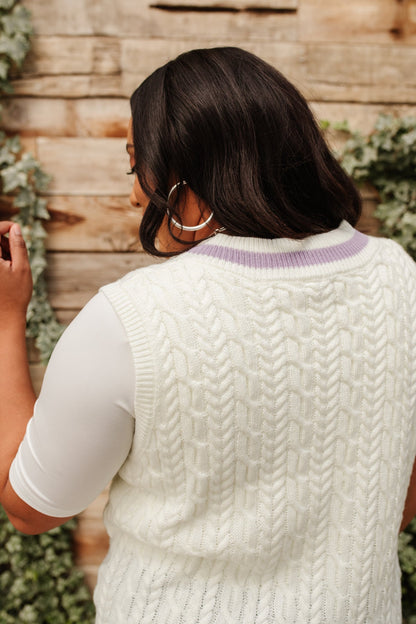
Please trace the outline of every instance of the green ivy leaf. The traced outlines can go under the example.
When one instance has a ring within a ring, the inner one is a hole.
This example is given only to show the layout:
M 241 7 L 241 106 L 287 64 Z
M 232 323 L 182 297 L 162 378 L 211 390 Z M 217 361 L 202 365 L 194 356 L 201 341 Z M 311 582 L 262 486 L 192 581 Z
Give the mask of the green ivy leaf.
M 26 36 L 19 33 L 14 36 L 10 37 L 4 34 L 0 34 L 0 53 L 5 55 L 9 58 L 19 67 L 21 66 L 30 48 L 30 44 Z
M 333 122 L 332 126 L 336 131 L 349 133 L 350 134 L 351 132 L 348 120 L 344 120 L 340 122 Z
M 5 58 L 0 58 L 0 80 L 4 81 L 7 79 L 10 68 L 10 64 L 8 60 Z
M 0 10 L 6 11 L 10 11 L 13 7 L 15 4 L 16 0 L 0 0 Z
M 19 167 L 15 165 L 12 165 L 0 171 L 3 184 L 3 192 L 7 194 L 17 189 L 17 188 L 26 186 L 28 180 L 26 172 L 19 170 Z
M 9 37 L 25 35 L 27 40 L 33 31 L 31 23 L 29 11 L 24 7 L 18 4 L 16 5 L 11 13 L 4 15 L 0 18 L 0 30 L 4 32 L 5 35 Z

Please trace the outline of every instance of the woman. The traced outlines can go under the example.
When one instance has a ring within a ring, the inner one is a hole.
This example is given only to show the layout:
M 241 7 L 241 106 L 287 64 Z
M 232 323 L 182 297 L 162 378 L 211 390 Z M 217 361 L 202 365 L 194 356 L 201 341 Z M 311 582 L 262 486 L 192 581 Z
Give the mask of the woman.
M 0 362 L 2 449 L 2 502 L 16 528 L 28 533 L 45 531 L 81 511 L 113 479 L 105 520 L 111 547 L 101 568 L 95 595 L 98 623 L 240 623 L 399 624 L 401 617 L 397 535 L 416 510 L 413 480 L 409 486 L 416 446 L 416 267 L 409 257 L 392 241 L 365 236 L 354 229 L 360 213 L 360 196 L 325 144 L 305 100 L 281 74 L 255 56 L 233 47 L 187 52 L 156 71 L 133 93 L 127 146 L 134 183 L 130 202 L 144 209 L 139 235 L 145 250 L 171 260 L 136 271 L 101 289 L 66 331 L 52 357 L 36 407 L 28 375 L 24 344 L 25 314 L 31 287 L 25 247 L 16 225 L 2 223 L 2 233 L 10 232 L 11 260 L 1 260 Z

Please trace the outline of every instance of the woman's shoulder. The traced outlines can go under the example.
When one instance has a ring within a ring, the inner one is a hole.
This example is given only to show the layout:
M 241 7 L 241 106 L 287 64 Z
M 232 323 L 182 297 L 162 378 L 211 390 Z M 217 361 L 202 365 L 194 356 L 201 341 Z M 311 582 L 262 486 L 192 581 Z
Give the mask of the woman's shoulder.
M 403 270 L 414 276 L 416 279 L 416 263 L 407 251 L 403 248 L 404 247 L 393 239 L 381 237 L 371 237 L 373 242 L 378 248 L 382 259 L 391 265 L 396 266 L 399 270 Z
M 146 296 L 150 291 L 156 293 L 162 291 L 167 294 L 170 291 L 174 292 L 178 290 L 178 286 L 186 283 L 190 283 L 199 278 L 200 269 L 198 267 L 198 263 L 194 261 L 190 254 L 186 253 L 161 261 L 156 257 L 155 262 L 144 267 L 139 267 L 129 272 L 117 280 L 101 287 L 100 291 L 107 295 L 112 299 L 124 293 Z

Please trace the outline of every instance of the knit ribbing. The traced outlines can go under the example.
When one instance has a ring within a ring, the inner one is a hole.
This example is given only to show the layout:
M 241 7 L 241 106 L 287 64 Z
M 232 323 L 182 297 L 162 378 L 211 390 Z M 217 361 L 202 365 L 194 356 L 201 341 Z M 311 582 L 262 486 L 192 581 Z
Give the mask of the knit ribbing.
M 350 239 L 332 246 L 310 249 L 302 249 L 302 241 L 299 241 L 299 248 L 293 251 L 271 251 L 265 252 L 253 251 L 226 245 L 202 244 L 193 248 L 190 253 L 199 254 L 213 257 L 228 263 L 241 265 L 259 269 L 286 268 L 292 268 L 332 263 L 354 257 L 366 246 L 369 240 L 367 236 L 355 230 Z M 283 241 L 278 241 L 281 247 Z M 223 236 L 223 243 L 227 237 Z
M 397 534 L 416 446 L 416 324 L 413 303 L 416 271 L 410 259 L 395 243 L 358 234 L 345 222 L 337 230 L 301 241 L 249 239 L 220 235 L 163 264 L 136 271 L 105 290 L 130 335 L 138 379 L 136 403 L 137 432 L 130 455 L 114 481 L 105 520 L 111 539 L 110 552 L 101 570 L 96 595 L 98 624 L 282 624 L 400 624 L 400 573 L 397 561 Z
M 323 264 L 325 275 L 335 274 L 340 271 L 352 270 L 370 260 L 376 249 L 374 239 L 355 230 L 344 220 L 336 230 L 299 240 L 289 239 L 265 239 L 238 237 L 221 234 L 201 242 L 187 253 L 227 271 L 237 271 L 248 276 L 256 273 L 259 277 L 275 279 L 279 276 L 287 278 L 310 278 L 321 275 Z
M 151 348 L 148 343 L 148 338 L 143 329 L 134 306 L 130 300 L 127 293 L 117 283 L 106 285 L 100 289 L 117 311 L 126 331 L 132 351 L 136 382 L 135 395 L 136 438 L 139 438 L 138 432 L 140 432 L 141 441 L 144 442 L 149 423 L 148 420 L 153 409 L 154 373 L 155 363 L 153 359 Z

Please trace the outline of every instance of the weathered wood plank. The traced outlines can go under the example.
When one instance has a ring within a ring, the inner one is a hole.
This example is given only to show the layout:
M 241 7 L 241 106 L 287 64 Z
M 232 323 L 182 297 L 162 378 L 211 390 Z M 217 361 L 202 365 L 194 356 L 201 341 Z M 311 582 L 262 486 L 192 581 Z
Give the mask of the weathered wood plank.
M 319 82 L 307 84 L 301 81 L 296 84 L 307 99 L 328 102 L 335 102 L 378 103 L 395 105 L 398 104 L 408 104 L 416 102 L 416 87 L 403 85 L 357 85 L 335 84 L 329 84 L 325 82 Z
M 16 209 L 12 207 L 12 197 L 8 196 L 0 196 L 0 220 L 11 220 L 13 216 L 17 213 Z
M 108 96 L 120 97 L 124 95 L 128 97 L 130 93 L 123 93 L 121 75 L 92 75 L 87 75 L 43 76 L 28 78 L 23 77 L 12 82 L 15 95 L 26 95 L 34 97 L 75 98 L 85 97 Z M 143 75 L 137 84 L 146 77 Z
M 272 10 L 287 9 L 296 9 L 298 5 L 298 0 L 210 0 L 162 0 L 159 2 L 156 1 L 151 4 L 169 7 L 180 7 L 199 8 L 207 10 L 210 8 L 214 9 L 219 9 L 244 10 L 249 9 L 253 10 L 260 9 L 268 9 Z
M 7 131 L 17 133 L 21 136 L 36 136 L 40 135 L 67 136 L 70 131 L 72 136 L 74 132 L 70 117 L 70 110 L 66 101 L 59 99 L 54 100 L 29 98 L 12 98 L 4 101 L 2 112 L 2 125 Z
M 37 397 L 38 396 L 41 388 L 42 383 L 45 370 L 45 367 L 39 363 L 32 363 L 29 367 L 34 391 Z
M 53 36 L 47 37 L 35 36 L 33 40 L 31 50 L 24 64 L 23 75 L 28 77 L 32 75 L 79 74 L 115 74 L 119 72 L 120 40 L 115 37 L 74 37 L 61 37 Z
M 10 98 L 4 102 L 2 113 L 2 126 L 9 132 L 16 132 L 22 136 L 99 137 L 125 137 L 127 132 L 128 120 L 130 116 L 130 109 L 128 100 L 119 98 L 90 98 L 74 100 L 68 99 L 21 97 L 22 98 Z
M 28 137 L 20 136 L 20 140 L 23 152 L 28 152 L 34 154 L 32 155 L 36 155 L 36 142 L 34 138 L 30 137 Z
M 311 44 L 264 41 L 249 41 L 236 37 L 226 40 L 213 36 L 206 43 L 210 46 L 226 44 L 243 46 L 262 57 L 282 71 L 311 99 L 327 101 L 342 101 L 407 103 L 416 101 L 416 47 L 403 45 L 391 46 L 371 44 Z M 200 39 L 121 39 L 120 75 L 110 75 L 40 76 L 36 78 L 25 78 L 15 81 L 16 94 L 48 97 L 64 97 L 71 98 L 105 96 L 129 97 L 138 84 L 152 71 L 181 52 L 201 45 Z
M 309 103 L 317 119 L 322 120 L 326 120 L 332 123 L 337 122 L 347 121 L 352 130 L 357 130 L 365 134 L 370 133 L 373 128 L 379 114 L 390 114 L 398 117 L 411 116 L 416 117 L 416 104 L 409 105 L 374 104 L 331 102 L 320 102 L 310 101 Z
M 79 313 L 80 309 L 76 308 L 72 309 L 68 308 L 69 309 L 56 309 L 54 310 L 56 315 L 57 320 L 64 325 L 68 325 L 77 315 Z
M 136 39 L 126 38 L 121 41 L 121 68 L 123 72 L 140 75 L 148 74 L 171 59 L 188 50 L 200 47 L 200 42 L 197 38 L 188 40 L 183 38 L 173 39 Z M 246 41 L 235 35 L 226 40 L 218 36 L 212 36 L 207 43 L 207 47 L 214 47 L 226 45 L 241 47 L 260 56 L 265 60 L 280 68 L 281 64 L 295 68 L 299 72 L 307 47 L 301 44 L 287 42 L 253 41 Z
M 42 34 L 83 35 L 93 34 L 94 30 L 92 16 L 90 10 L 91 2 L 86 2 L 86 0 L 71 0 L 71 2 L 63 2 L 59 0 L 24 0 L 25 7 L 31 12 L 34 29 L 36 33 Z
M 131 270 L 161 261 L 142 252 L 138 253 L 64 253 L 48 253 L 48 266 L 46 274 L 52 307 L 59 309 L 80 309 L 94 296 L 102 285 L 116 280 Z
M 127 39 L 121 41 L 122 93 L 127 96 L 131 94 L 141 81 L 153 71 L 171 59 L 188 50 L 200 47 L 200 40 L 148 39 Z M 251 52 L 260 56 L 286 74 L 288 78 L 295 81 L 304 75 L 304 68 L 306 47 L 293 43 L 281 43 L 250 41 L 244 41 L 236 37 L 226 40 L 214 37 L 207 41 L 207 47 L 214 47 L 228 45 L 242 47 Z
M 104 509 L 108 499 L 108 487 L 89 505 L 87 509 L 78 516 L 78 525 L 74 535 L 74 548 L 76 564 L 81 567 L 86 575 L 86 580 L 90 590 L 94 589 L 96 583 L 98 568 L 107 553 L 109 543 L 109 539 L 102 520 Z
M 48 251 L 121 251 L 141 251 L 138 235 L 141 215 L 139 210 L 130 206 L 128 197 L 77 197 L 59 196 L 50 198 L 48 205 L 52 220 L 45 224 L 48 235 L 46 243 Z
M 416 43 L 416 11 L 415 4 L 410 0 L 354 0 L 347 2 L 329 2 L 325 0 L 302 0 L 299 9 L 299 40 L 305 42 L 355 42 L 392 44 L 403 43 Z
M 128 121 L 130 117 L 130 107 L 128 99 L 121 99 L 117 98 L 107 99 L 102 98 L 98 99 L 89 98 L 75 101 L 73 105 L 73 111 L 76 136 L 114 137 L 120 137 L 125 138 L 127 133 Z
M 384 88 L 391 86 L 416 87 L 416 82 L 416 47 L 400 45 L 392 47 L 380 45 L 364 44 L 359 44 L 352 46 L 344 44 L 308 44 L 305 66 L 309 84 L 322 83 L 359 86 L 360 85 L 377 86 Z
M 92 76 L 70 76 L 65 78 L 59 77 L 42 77 L 38 79 L 24 79 L 13 82 L 16 94 L 28 96 L 77 98 L 86 97 L 112 96 L 117 97 L 129 97 L 137 86 L 146 78 L 148 74 L 131 74 L 126 72 L 121 76 L 101 78 Z M 286 61 L 279 63 L 278 67 L 301 91 L 308 100 L 335 102 L 379 103 L 406 104 L 416 102 L 416 87 L 398 83 L 385 85 L 381 84 L 363 85 L 345 84 L 341 83 L 335 84 L 324 82 L 312 82 L 303 75 L 296 74 L 292 63 Z
M 129 168 L 129 163 L 125 148 L 126 139 L 112 138 L 52 138 L 40 137 L 36 139 L 38 157 L 44 169 L 53 177 L 47 194 L 57 195 L 112 196 L 117 194 L 127 198 L 130 193 L 132 181 L 126 174 Z
M 122 37 L 198 38 L 202 41 L 214 36 L 238 36 L 243 39 L 295 40 L 297 35 L 297 17 L 295 13 L 255 13 L 242 11 L 236 13 L 184 11 L 166 11 L 152 7 L 153 3 L 147 0 L 120 0 L 116 3 L 111 0 L 76 0 L 73 10 L 71 4 L 63 3 L 59 0 L 25 0 L 25 4 L 32 11 L 35 32 L 40 35 L 90 35 L 95 34 Z
M 347 44 L 303 44 L 260 42 L 249 42 L 244 47 L 268 61 L 291 79 L 310 99 L 369 102 L 416 102 L 416 74 L 413 69 L 416 65 L 416 47 L 398 46 L 391 48 L 387 46 L 362 44 L 358 46 L 351 46 Z M 137 73 L 142 75 L 155 69 L 168 60 L 187 49 L 187 41 L 165 41 L 163 46 L 158 40 L 135 40 L 127 39 L 122 42 L 123 93 L 130 93 L 137 85 Z M 242 41 L 228 42 L 232 45 L 241 45 Z M 139 59 L 133 67 L 133 59 Z M 213 40 L 209 45 L 218 45 Z
M 369 188 L 364 188 L 361 192 L 363 199 L 363 204 L 362 213 L 356 227 L 360 231 L 366 234 L 378 237 L 380 224 L 379 220 L 374 217 L 374 211 L 378 203 L 378 199 L 374 192 L 374 190 Z
M 91 98 L 72 100 L 22 97 L 6 100 L 2 114 L 2 126 L 9 132 L 15 132 L 26 137 L 44 136 L 75 137 L 119 137 L 125 139 L 130 111 L 128 99 L 112 98 Z M 332 122 L 348 120 L 351 128 L 369 132 L 379 114 L 387 113 L 399 116 L 416 116 L 416 105 L 403 105 L 330 102 L 310 102 L 318 119 L 325 119 Z M 35 142 L 29 148 L 35 151 Z
M 52 218 L 50 222 L 45 223 L 48 234 L 46 245 L 48 251 L 71 252 L 109 252 L 142 251 L 138 236 L 140 214 L 136 209 L 129 207 L 127 200 L 117 197 L 102 198 L 84 197 L 53 197 L 49 203 L 49 208 Z M 10 209 L 9 202 L 0 201 L 0 219 L 9 219 L 16 212 Z M 371 207 L 374 208 L 375 194 L 365 196 L 371 200 Z M 334 139 L 332 143 L 340 145 L 341 141 Z

